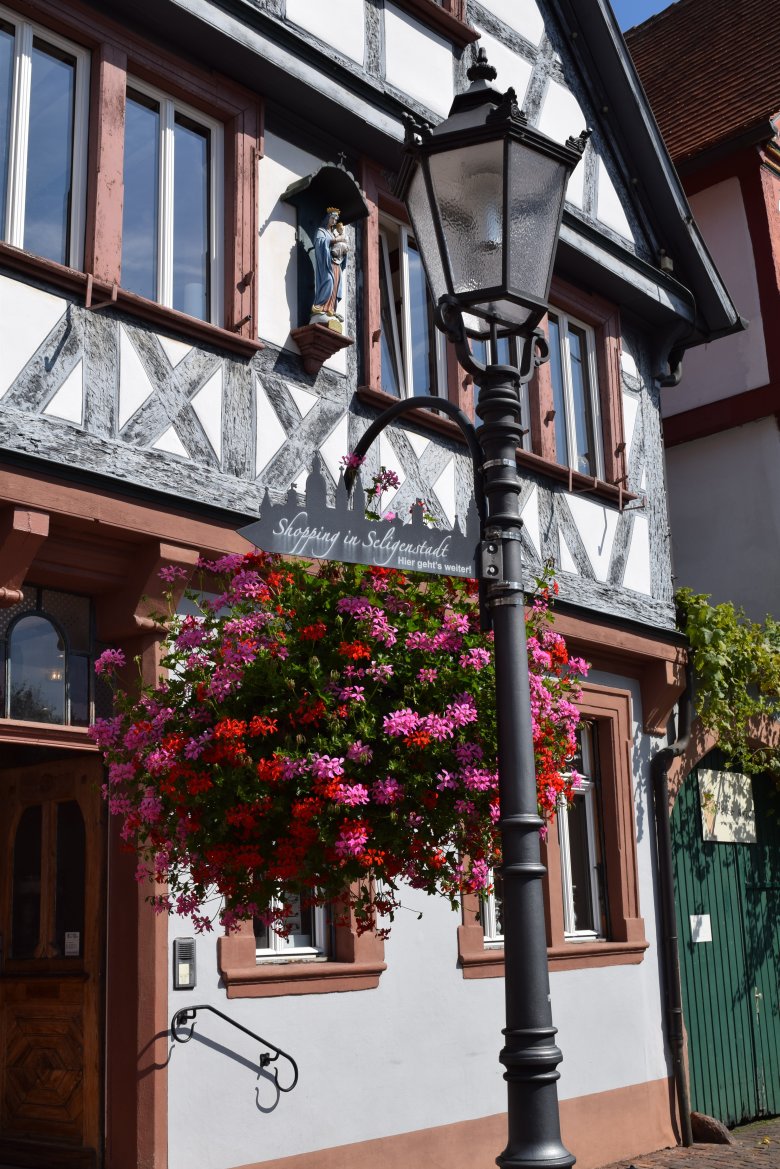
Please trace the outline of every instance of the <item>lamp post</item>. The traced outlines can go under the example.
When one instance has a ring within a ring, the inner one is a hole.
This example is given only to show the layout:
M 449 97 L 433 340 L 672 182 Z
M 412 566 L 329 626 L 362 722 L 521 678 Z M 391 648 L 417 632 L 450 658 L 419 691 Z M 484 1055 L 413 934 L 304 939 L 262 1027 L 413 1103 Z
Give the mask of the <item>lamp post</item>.
M 437 397 L 417 397 L 397 402 L 367 429 L 354 453 L 361 457 L 386 424 L 413 407 L 432 406 L 454 418 L 465 433 L 473 459 L 483 538 L 477 558 L 483 625 L 494 630 L 503 896 L 506 1018 L 505 1043 L 500 1055 L 508 1090 L 508 1144 L 496 1161 L 504 1169 L 567 1169 L 576 1160 L 561 1143 L 557 1093 L 561 1053 L 555 1042 L 550 1003 L 539 830 L 525 627 L 519 496 L 522 485 L 515 456 L 522 437 L 520 388 L 547 357 L 547 345 L 537 326 L 545 314 L 567 180 L 585 148 L 587 132 L 561 146 L 528 125 L 511 89 L 502 95 L 489 84 L 496 76 L 482 49 L 469 72 L 470 89 L 455 98 L 448 118 L 436 128 L 409 122 L 397 193 L 405 200 L 437 312 L 437 324 L 454 344 L 460 363 L 474 378 L 480 391 L 476 412 L 483 424 L 476 431 L 456 406 Z M 495 363 L 497 339 L 515 335 L 520 354 L 517 368 Z M 486 339 L 492 362 L 484 365 L 471 354 L 470 339 Z

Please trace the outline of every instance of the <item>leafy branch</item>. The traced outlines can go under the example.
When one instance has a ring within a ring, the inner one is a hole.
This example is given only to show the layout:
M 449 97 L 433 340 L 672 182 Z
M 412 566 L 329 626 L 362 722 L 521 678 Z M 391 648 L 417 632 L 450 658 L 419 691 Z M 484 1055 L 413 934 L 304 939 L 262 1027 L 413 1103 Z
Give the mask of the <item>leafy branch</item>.
M 763 623 L 753 622 L 731 603 L 711 604 L 708 596 L 685 588 L 677 591 L 678 624 L 691 643 L 695 685 L 695 706 L 704 726 L 716 735 L 728 766 L 736 766 L 749 775 L 768 770 L 780 778 L 780 748 L 756 741 L 760 729 L 780 719 L 780 624 L 768 615 Z

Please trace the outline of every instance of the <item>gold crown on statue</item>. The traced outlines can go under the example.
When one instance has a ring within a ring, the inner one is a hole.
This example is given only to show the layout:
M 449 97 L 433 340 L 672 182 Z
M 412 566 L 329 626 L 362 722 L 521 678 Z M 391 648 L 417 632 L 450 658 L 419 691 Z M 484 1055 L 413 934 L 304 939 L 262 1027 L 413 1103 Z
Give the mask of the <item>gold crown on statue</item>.
M 326 208 L 327 213 L 331 213 L 340 214 L 340 207 L 335 207 L 330 206 Z

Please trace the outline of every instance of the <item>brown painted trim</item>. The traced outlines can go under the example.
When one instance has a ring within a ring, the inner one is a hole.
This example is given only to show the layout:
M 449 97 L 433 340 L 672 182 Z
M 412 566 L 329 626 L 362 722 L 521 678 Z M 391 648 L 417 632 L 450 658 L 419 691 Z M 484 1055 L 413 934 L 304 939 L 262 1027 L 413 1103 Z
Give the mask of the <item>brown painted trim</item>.
M 127 571 L 126 556 L 136 552 L 139 544 L 154 540 L 201 550 L 206 555 L 249 551 L 251 546 L 227 521 L 220 523 L 178 511 L 174 504 L 159 505 L 124 496 L 120 492 L 94 486 L 83 486 L 60 480 L 43 472 L 24 470 L 0 464 L 0 504 L 44 510 L 50 515 L 50 535 L 41 547 L 34 562 L 36 582 L 47 587 L 66 587 L 63 581 L 54 585 L 52 578 L 55 570 L 67 570 L 71 587 L 76 576 L 95 577 L 94 593 L 104 592 L 123 582 Z
M 663 423 L 664 444 L 667 448 L 713 435 L 774 415 L 780 415 L 780 382 L 773 382 L 765 386 L 747 391 L 664 418 Z
M 256 960 L 256 944 L 252 923 L 244 922 L 236 933 L 218 939 L 218 968 L 227 987 L 227 998 L 254 998 L 317 993 L 327 993 L 375 989 L 386 966 L 384 959 L 384 943 L 372 933 L 358 935 L 353 925 L 336 925 L 333 960 L 288 961 Z
M 121 280 L 121 247 L 124 197 L 124 151 L 127 56 L 123 50 L 114 45 L 102 43 L 95 50 L 91 81 L 87 208 L 86 212 L 85 269 L 110 288 Z
M 363 237 L 364 249 L 363 254 L 364 280 L 362 377 L 366 384 L 365 388 L 375 392 L 381 392 L 381 327 L 380 260 L 379 227 L 379 197 L 384 181 L 381 170 L 369 160 L 364 158 L 361 162 L 361 185 L 365 192 L 370 215 L 364 220 Z
M 578 705 L 583 717 L 593 723 L 601 774 L 602 811 L 605 846 L 606 900 L 608 905 L 611 937 L 603 942 L 567 942 L 564 937 L 560 854 L 557 830 L 553 824 L 547 836 L 544 863 L 547 871 L 544 884 L 549 966 L 551 970 L 567 970 L 640 963 L 648 947 L 639 901 L 631 755 L 633 743 L 631 697 L 628 691 L 584 682 L 582 697 Z M 458 955 L 464 978 L 505 977 L 503 948 L 485 944 L 476 894 L 463 897 L 463 923 L 458 930 Z
M 679 640 L 665 640 L 639 634 L 593 618 L 584 619 L 558 610 L 555 614 L 555 627 L 566 639 L 569 651 L 586 658 L 594 668 L 616 673 L 624 673 L 638 678 L 641 690 L 644 726 L 648 734 L 665 735 L 670 714 L 685 686 L 684 671 L 687 652 Z
M 396 5 L 461 48 L 479 39 L 480 34 L 465 22 L 465 4 L 460 0 L 444 0 L 440 3 L 436 0 L 392 0 Z
M 0 742 L 39 746 L 51 746 L 63 749 L 94 753 L 99 749 L 89 737 L 85 728 L 39 723 L 0 719 Z
M 673 1115 L 673 1083 L 665 1078 L 560 1101 L 562 1137 L 566 1147 L 576 1153 L 578 1169 L 595 1169 L 606 1164 L 676 1145 Z M 245 1165 L 240 1169 L 366 1169 L 437 1169 L 446 1165 L 448 1169 L 473 1169 L 477 1166 L 490 1166 L 506 1143 L 506 1114 L 500 1114 L 298 1155 Z

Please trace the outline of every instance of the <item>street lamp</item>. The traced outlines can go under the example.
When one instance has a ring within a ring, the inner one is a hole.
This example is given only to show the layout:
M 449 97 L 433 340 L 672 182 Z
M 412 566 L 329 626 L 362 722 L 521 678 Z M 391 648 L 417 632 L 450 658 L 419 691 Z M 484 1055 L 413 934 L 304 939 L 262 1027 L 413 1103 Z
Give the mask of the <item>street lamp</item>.
M 476 430 L 454 404 L 437 397 L 416 397 L 395 403 L 368 428 L 353 453 L 361 457 L 386 424 L 413 407 L 430 406 L 449 415 L 461 426 L 472 454 L 483 533 L 477 563 L 484 625 L 494 630 L 501 821 L 506 1018 L 501 1058 L 508 1087 L 508 1144 L 496 1161 L 500 1167 L 567 1169 L 575 1160 L 561 1142 L 556 1083 L 562 1054 L 556 1044 L 550 1004 L 539 831 L 525 628 L 519 497 L 522 485 L 515 456 L 522 439 L 520 388 L 547 357 L 547 345 L 537 327 L 545 313 L 567 181 L 585 149 L 587 132 L 561 146 L 527 124 L 511 89 L 502 95 L 489 84 L 497 75 L 481 50 L 469 72 L 470 89 L 455 98 L 448 118 L 435 128 L 409 121 L 397 194 L 405 200 L 436 309 L 438 326 L 455 345 L 459 361 L 481 389 L 476 411 L 483 424 Z M 515 335 L 519 350 L 518 367 L 496 364 L 497 339 Z M 492 363 L 482 365 L 471 352 L 470 339 L 486 339 Z

